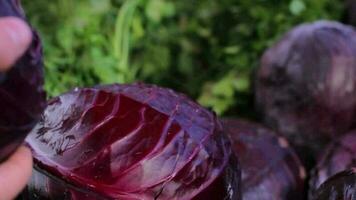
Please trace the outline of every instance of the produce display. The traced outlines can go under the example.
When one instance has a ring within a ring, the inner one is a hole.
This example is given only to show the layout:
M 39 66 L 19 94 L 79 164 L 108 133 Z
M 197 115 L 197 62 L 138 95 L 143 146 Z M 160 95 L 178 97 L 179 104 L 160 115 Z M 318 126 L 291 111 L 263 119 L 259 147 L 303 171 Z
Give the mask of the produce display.
M 111 85 L 77 89 L 50 100 L 41 120 L 26 140 L 28 144 L 33 150 L 35 161 L 38 171 L 43 171 L 80 188 L 86 188 L 105 197 L 124 200 L 139 199 L 165 199 L 169 200 L 178 199 L 204 199 L 208 197 L 212 199 L 239 199 L 239 180 L 240 174 L 228 141 L 216 116 L 201 107 L 184 96 L 173 91 L 155 86 L 142 84 L 133 84 L 129 85 Z M 33 189 L 44 192 L 43 197 L 50 196 L 55 199 L 63 199 L 52 195 L 52 189 L 39 184 Z M 67 195 L 74 199 L 87 199 L 82 195 L 74 193 Z
M 311 149 L 312 153 L 316 153 L 332 140 L 343 134 L 355 125 L 356 113 L 356 32 L 354 28 L 337 22 L 324 21 L 300 25 L 288 32 L 283 38 L 264 53 L 256 77 L 256 105 L 263 115 L 264 122 L 288 137 L 289 141 L 298 147 Z
M 317 191 L 315 197 L 311 198 L 311 200 L 355 200 L 356 198 L 356 168 L 352 168 L 352 169 L 341 172 L 333 176 L 323 183 Z
M 36 124 L 45 106 L 45 94 L 42 88 L 43 86 L 43 71 L 41 42 L 35 31 L 33 31 L 33 41 L 26 53 L 15 63 L 9 71 L 5 72 L 0 72 L 0 162 L 4 160 L 22 143 L 26 136 Z M 18 1 L 12 0 L 0 0 L 0 17 L 13 16 L 24 19 L 24 15 Z
M 232 147 L 240 162 L 242 175 L 242 193 L 243 199 L 250 200 L 300 200 L 304 198 L 304 183 L 306 176 L 305 170 L 298 157 L 286 139 L 282 136 L 277 135 L 273 131 L 266 128 L 259 124 L 242 120 L 232 119 L 224 119 L 223 124 L 225 129 L 232 141 Z
M 43 81 L 42 47 L 38 34 L 33 29 L 33 40 L 28 50 L 7 72 L 0 72 L 0 162 L 4 161 L 23 141 L 32 151 L 34 162 L 33 174 L 26 187 L 17 199 L 22 200 L 306 200 L 356 200 L 356 129 L 356 71 L 356 32 L 354 27 L 331 21 L 319 21 L 296 26 L 264 53 L 253 80 L 255 89 L 256 107 L 260 112 L 262 123 L 236 118 L 219 118 L 215 113 L 203 107 L 186 96 L 170 89 L 144 83 L 114 84 L 77 88 L 52 98 L 46 102 Z M 0 0 L 0 17 L 13 16 L 26 20 L 19 0 Z M 315 159 L 310 162 L 306 157 Z

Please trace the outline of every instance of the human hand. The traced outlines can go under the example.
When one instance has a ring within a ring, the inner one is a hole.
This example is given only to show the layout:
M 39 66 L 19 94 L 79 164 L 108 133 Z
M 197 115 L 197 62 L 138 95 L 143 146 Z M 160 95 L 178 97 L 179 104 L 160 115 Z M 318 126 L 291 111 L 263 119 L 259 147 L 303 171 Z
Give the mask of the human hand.
M 7 71 L 26 50 L 30 44 L 32 35 L 30 29 L 27 24 L 18 18 L 12 17 L 4 17 L 0 19 L 0 72 Z M 32 167 L 32 159 L 30 150 L 25 147 L 20 147 L 9 159 L 0 164 L 0 200 L 9 200 L 14 199 L 23 188 L 31 175 Z

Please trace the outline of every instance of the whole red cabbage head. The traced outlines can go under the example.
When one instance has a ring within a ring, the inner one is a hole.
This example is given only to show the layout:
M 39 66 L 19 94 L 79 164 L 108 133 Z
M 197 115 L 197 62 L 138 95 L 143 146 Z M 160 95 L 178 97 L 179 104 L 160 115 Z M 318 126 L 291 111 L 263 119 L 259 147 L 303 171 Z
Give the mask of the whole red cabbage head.
M 41 120 L 26 140 L 33 151 L 37 171 L 44 174 L 49 174 L 48 179 L 53 178 L 69 185 L 61 189 L 67 191 L 67 199 L 88 199 L 83 194 L 71 189 L 73 187 L 86 190 L 109 199 L 132 200 L 149 200 L 153 199 L 166 200 L 201 200 L 205 199 L 218 200 L 222 199 L 233 200 L 239 200 L 239 169 L 232 153 L 230 143 L 223 134 L 222 127 L 215 115 L 192 101 L 185 96 L 170 90 L 151 85 L 139 84 L 130 84 L 126 85 L 111 85 L 77 89 L 50 100 Z M 53 196 L 58 187 L 48 184 L 40 184 L 34 177 L 28 186 L 33 190 L 38 191 L 45 197 L 49 196 L 53 199 L 64 199 L 60 197 Z
M 306 172 L 297 155 L 284 137 L 278 135 L 271 130 L 255 123 L 237 119 L 224 119 L 223 126 L 231 139 L 234 152 L 238 155 L 239 162 L 241 166 L 242 178 L 241 182 L 242 186 L 242 193 L 243 199 L 250 200 L 300 200 L 304 198 L 304 184 L 306 176 Z
M 333 176 L 328 179 L 322 184 L 316 192 L 315 196 L 310 199 L 313 200 L 355 200 L 356 198 L 356 168 L 351 168 L 351 169 L 340 172 Z
M 340 172 L 351 168 L 356 166 L 356 130 L 355 130 L 348 133 L 339 139 L 328 145 L 328 147 L 322 153 L 320 158 L 315 168 L 312 173 L 312 177 L 310 181 L 310 196 L 314 196 L 313 195 L 318 187 L 319 188 L 322 183 L 332 176 Z
M 287 136 L 292 143 L 299 147 L 307 147 L 312 152 L 316 152 L 328 142 L 355 126 L 356 96 L 356 32 L 353 27 L 330 21 L 317 21 L 317 22 L 299 25 L 290 31 L 275 44 L 264 53 L 256 75 L 256 101 L 258 109 L 262 112 L 264 120 L 267 124 Z
M 26 136 L 37 122 L 45 106 L 45 94 L 43 90 L 43 75 L 42 52 L 40 39 L 37 34 L 33 31 L 33 38 L 32 43 L 29 48 L 21 58 L 13 65 L 9 71 L 5 72 L 0 72 L 0 155 L 0 162 L 8 157 L 23 141 Z M 19 0 L 0 0 L 0 17 L 13 16 L 25 20 Z

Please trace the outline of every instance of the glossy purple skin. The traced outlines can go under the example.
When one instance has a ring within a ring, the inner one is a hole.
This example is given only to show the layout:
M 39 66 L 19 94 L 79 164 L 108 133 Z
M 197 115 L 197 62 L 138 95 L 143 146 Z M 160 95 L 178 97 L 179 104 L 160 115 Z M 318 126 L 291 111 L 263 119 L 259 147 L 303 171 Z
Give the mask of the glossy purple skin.
M 312 173 L 312 177 L 310 181 L 310 194 L 311 196 L 320 185 L 329 178 L 334 175 L 340 172 L 353 167 L 356 167 L 356 130 L 354 130 L 343 136 L 343 137 L 329 145 L 322 154 L 322 155 L 316 167 Z
M 316 152 L 329 142 L 355 126 L 356 96 L 356 32 L 353 27 L 330 21 L 319 21 L 314 23 L 300 25 L 290 31 L 279 41 L 265 52 L 262 58 L 261 63 L 256 75 L 256 103 L 267 125 L 285 135 L 295 145 L 299 147 L 307 147 Z
M 242 120 L 234 119 L 224 119 L 223 124 L 225 130 L 231 138 L 233 149 L 235 154 L 239 155 L 239 162 L 241 166 L 242 178 L 242 195 L 244 200 L 300 200 L 304 198 L 304 194 L 303 187 L 306 175 L 305 170 L 295 152 L 289 145 L 285 138 L 277 135 L 272 131 L 258 124 Z
M 43 75 L 42 52 L 40 39 L 37 34 L 33 31 L 33 40 L 31 45 L 24 55 L 14 64 L 8 72 L 0 72 L 0 156 L 0 162 L 5 159 L 21 144 L 26 136 L 35 125 L 39 119 L 42 112 L 45 106 L 45 94 L 43 90 Z M 0 0 L 0 17 L 9 16 L 13 16 L 25 19 L 19 1 L 13 0 Z
M 353 169 L 343 171 L 333 176 L 323 183 L 317 191 L 315 196 L 310 199 L 313 200 L 356 200 L 356 168 L 351 168 Z
M 219 182 L 224 186 L 219 198 L 234 199 L 239 199 L 239 172 L 237 167 L 230 167 L 232 154 L 230 144 L 222 132 L 222 128 L 215 115 L 204 109 L 186 97 L 171 90 L 151 85 L 139 84 L 130 85 L 112 85 L 90 88 L 76 89 L 53 99 L 49 102 L 42 119 L 26 140 L 28 144 L 33 150 L 36 165 L 39 169 L 62 179 L 67 182 L 80 188 L 85 188 L 103 196 L 113 199 L 127 200 L 136 199 L 158 199 L 162 200 L 187 199 L 201 199 L 198 195 L 207 191 L 211 194 L 216 193 L 214 189 L 208 187 L 213 184 L 222 176 L 228 175 Z M 86 199 L 80 196 L 75 199 Z
M 46 174 L 39 170 L 35 168 L 32 173 L 31 179 L 26 187 L 22 193 L 16 200 L 109 200 L 102 196 L 85 189 L 72 186 L 68 184 L 62 180 L 52 176 L 50 174 Z
M 47 173 L 44 171 L 35 167 L 31 179 L 22 193 L 16 200 L 111 200 L 111 199 L 99 194 L 92 191 L 88 188 L 79 187 L 69 184 L 62 179 L 59 178 Z M 196 196 L 193 200 L 217 200 L 242 199 L 232 195 L 238 191 L 234 187 L 241 184 L 233 181 L 240 181 L 234 177 L 236 172 L 236 163 L 234 159 L 230 159 L 230 165 L 225 169 L 223 174 L 218 177 L 210 186 Z M 227 194 L 231 194 L 230 198 L 226 193 Z

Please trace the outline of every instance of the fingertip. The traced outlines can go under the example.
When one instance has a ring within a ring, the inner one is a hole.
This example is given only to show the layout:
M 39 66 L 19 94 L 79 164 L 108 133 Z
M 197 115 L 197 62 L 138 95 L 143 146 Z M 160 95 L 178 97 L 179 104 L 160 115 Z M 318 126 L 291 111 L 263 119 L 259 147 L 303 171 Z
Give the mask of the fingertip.
M 16 61 L 20 57 L 21 57 L 26 50 L 30 44 L 32 39 L 32 33 L 30 27 L 22 19 L 15 17 L 5 17 L 0 19 L 0 71 L 5 71 L 9 69 Z

